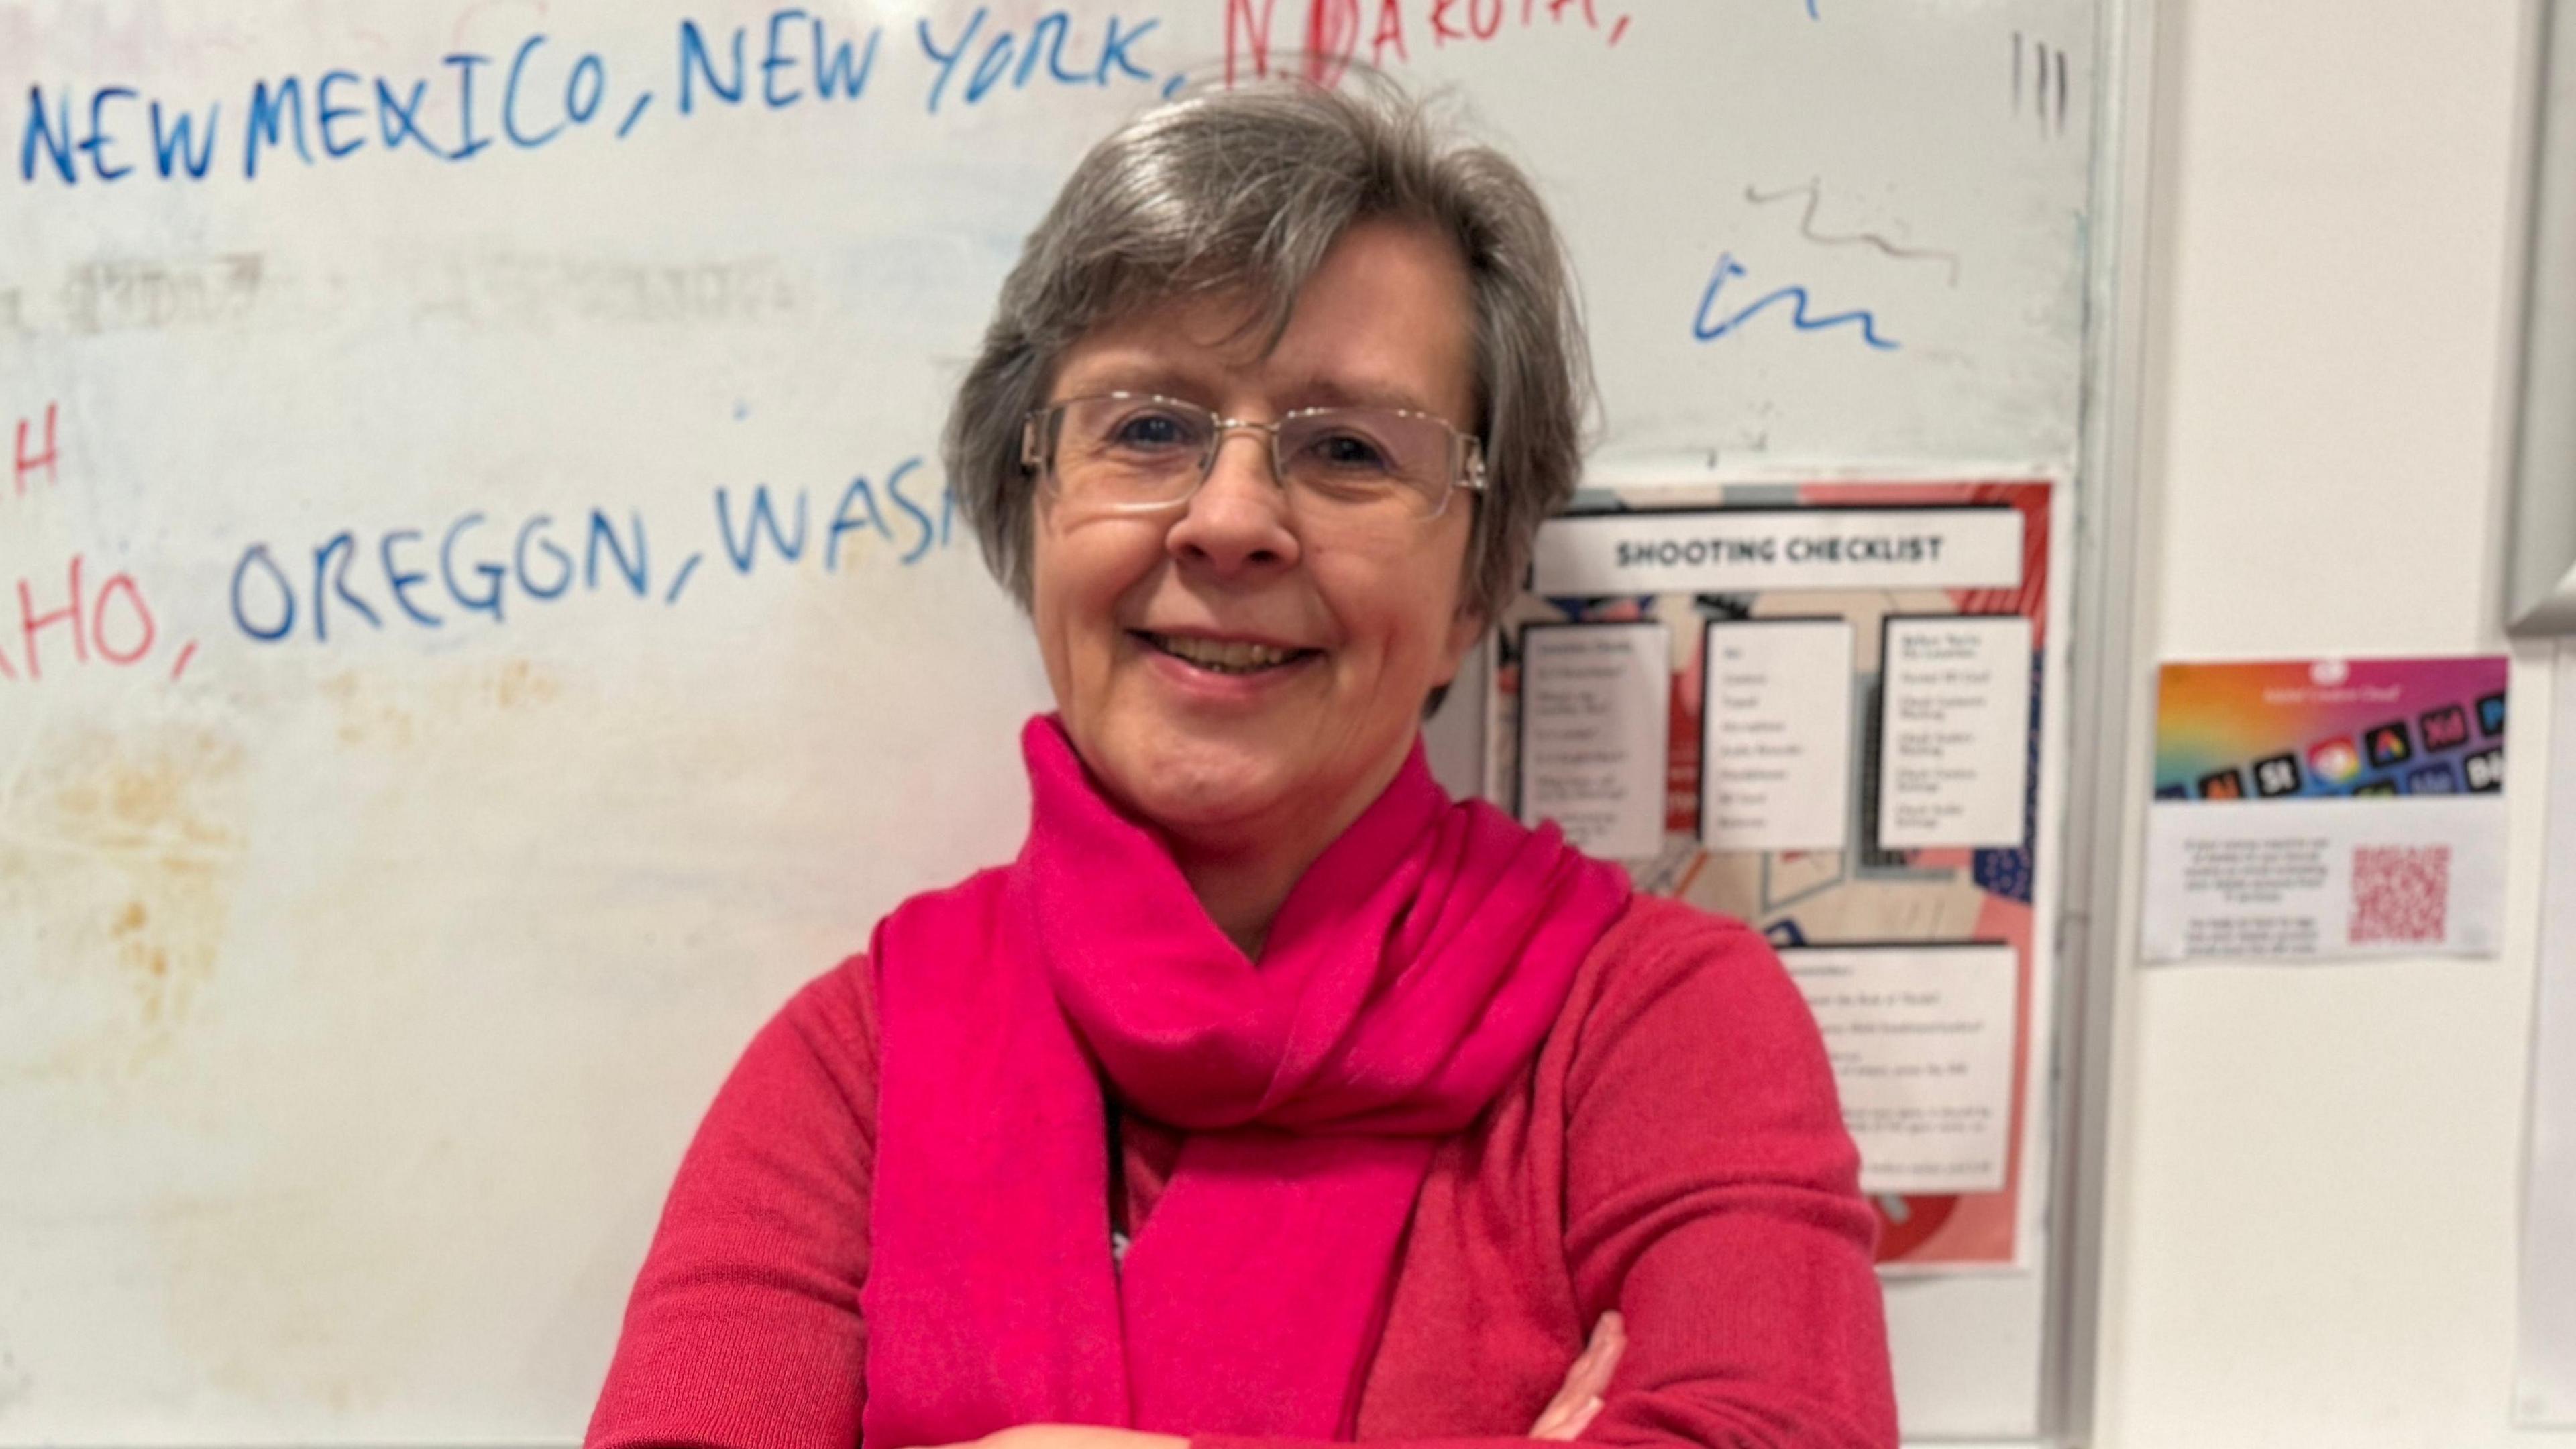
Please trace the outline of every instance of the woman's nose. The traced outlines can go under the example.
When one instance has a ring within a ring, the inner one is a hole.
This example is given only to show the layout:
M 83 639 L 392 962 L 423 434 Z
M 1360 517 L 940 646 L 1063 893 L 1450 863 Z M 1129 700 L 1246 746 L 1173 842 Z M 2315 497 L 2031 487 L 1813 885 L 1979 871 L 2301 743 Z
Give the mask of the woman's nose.
M 1301 551 L 1286 493 L 1273 471 L 1273 453 L 1267 433 L 1245 428 L 1220 437 L 1209 473 L 1167 535 L 1167 548 L 1174 557 L 1225 575 L 1294 565 Z

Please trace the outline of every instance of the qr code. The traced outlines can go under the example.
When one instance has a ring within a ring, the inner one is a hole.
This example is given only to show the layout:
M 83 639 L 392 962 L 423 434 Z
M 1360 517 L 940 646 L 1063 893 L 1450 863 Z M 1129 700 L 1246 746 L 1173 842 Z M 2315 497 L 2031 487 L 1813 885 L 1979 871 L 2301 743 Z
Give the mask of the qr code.
M 2438 944 L 2445 939 L 2450 847 L 2361 846 L 2354 849 L 2351 878 L 2352 908 L 2349 938 L 2354 943 Z

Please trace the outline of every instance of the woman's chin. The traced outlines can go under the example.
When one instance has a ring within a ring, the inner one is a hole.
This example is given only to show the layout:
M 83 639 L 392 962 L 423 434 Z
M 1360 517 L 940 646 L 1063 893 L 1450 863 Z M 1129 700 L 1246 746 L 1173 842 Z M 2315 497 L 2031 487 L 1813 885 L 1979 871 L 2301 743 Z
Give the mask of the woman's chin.
M 1100 773 L 1111 792 L 1146 821 L 1182 838 L 1209 843 L 1243 841 L 1281 813 L 1281 808 L 1295 792 L 1296 771 L 1265 753 L 1208 741 L 1185 741 L 1130 750 L 1112 749 Z
M 1222 842 L 1252 843 L 1266 821 L 1276 816 L 1287 793 L 1258 778 L 1178 773 L 1149 777 L 1128 794 L 1133 807 L 1151 823 L 1176 836 L 1213 845 Z

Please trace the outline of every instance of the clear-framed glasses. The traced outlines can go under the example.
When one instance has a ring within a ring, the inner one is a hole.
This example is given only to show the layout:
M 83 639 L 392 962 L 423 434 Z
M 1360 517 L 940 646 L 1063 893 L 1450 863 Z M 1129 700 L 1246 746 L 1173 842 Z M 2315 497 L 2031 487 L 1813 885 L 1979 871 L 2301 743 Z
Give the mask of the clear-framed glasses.
M 1293 411 L 1270 423 L 1225 418 L 1198 404 L 1148 394 L 1115 392 L 1061 401 L 1028 414 L 1023 426 L 1022 462 L 1058 500 L 1085 509 L 1138 511 L 1168 508 L 1187 501 L 1210 474 L 1225 437 L 1243 429 L 1268 435 L 1274 478 L 1301 509 L 1388 519 L 1427 520 L 1443 513 L 1453 492 L 1484 488 L 1482 444 L 1437 416 L 1409 410 L 1372 407 L 1324 407 Z

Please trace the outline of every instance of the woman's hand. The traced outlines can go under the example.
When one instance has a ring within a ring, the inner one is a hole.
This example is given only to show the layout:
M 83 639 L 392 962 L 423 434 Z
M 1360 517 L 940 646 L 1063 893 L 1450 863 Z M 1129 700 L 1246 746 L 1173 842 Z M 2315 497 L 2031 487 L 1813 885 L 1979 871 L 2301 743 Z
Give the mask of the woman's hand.
M 1615 1310 L 1602 1314 L 1584 1351 L 1570 1367 L 1560 1390 L 1545 1408 L 1528 1432 L 1531 1438 L 1567 1442 L 1576 1440 L 1602 1409 L 1606 1392 L 1625 1345 L 1624 1320 Z

